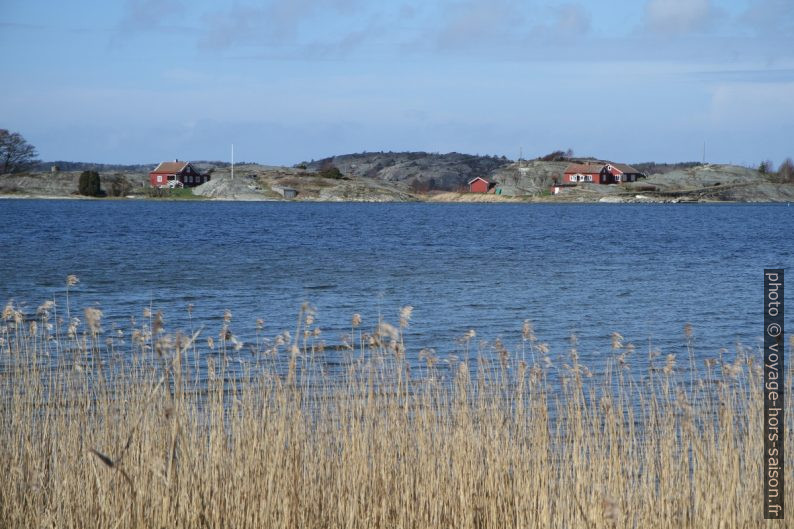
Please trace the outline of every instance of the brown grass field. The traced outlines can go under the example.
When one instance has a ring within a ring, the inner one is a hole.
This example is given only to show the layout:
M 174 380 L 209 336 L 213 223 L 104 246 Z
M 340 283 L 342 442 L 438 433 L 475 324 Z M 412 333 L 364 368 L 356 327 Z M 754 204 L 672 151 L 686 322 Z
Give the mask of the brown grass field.
M 594 373 L 580 362 L 574 342 L 564 353 L 551 356 L 526 322 L 520 351 L 509 351 L 503 345 L 477 346 L 472 332 L 460 341 L 460 355 L 442 357 L 423 349 L 418 363 L 408 364 L 402 335 L 412 313 L 405 307 L 394 326 L 382 321 L 368 329 L 355 314 L 346 343 L 332 351 L 323 347 L 311 310 L 302 310 L 295 332 L 260 341 L 260 322 L 255 345 L 242 345 L 227 328 L 183 334 L 166 331 L 160 315 L 148 313 L 126 336 L 102 332 L 100 311 L 89 309 L 58 324 L 50 301 L 28 318 L 9 302 L 0 322 L 0 527 L 9 528 L 503 528 L 694 528 L 791 527 L 783 522 L 762 520 L 762 413 L 760 352 L 741 351 L 706 360 L 693 374 L 693 359 L 636 350 L 615 333 L 606 368 Z M 794 449 L 791 407 L 786 414 L 788 446 Z M 794 507 L 793 486 L 788 487 L 785 502 Z M 206 358 L 207 369 L 199 369 L 197 357 Z M 791 477 L 791 457 L 784 464 Z

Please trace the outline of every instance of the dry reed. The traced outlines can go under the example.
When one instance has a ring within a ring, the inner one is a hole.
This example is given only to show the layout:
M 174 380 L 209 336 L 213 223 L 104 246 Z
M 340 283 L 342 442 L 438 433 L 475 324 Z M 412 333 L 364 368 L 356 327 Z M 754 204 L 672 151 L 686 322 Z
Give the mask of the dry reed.
M 784 526 L 762 520 L 762 401 L 758 362 L 742 353 L 731 363 L 709 359 L 693 387 L 671 354 L 639 375 L 627 368 L 632 351 L 615 332 L 606 368 L 595 374 L 580 362 L 574 343 L 564 358 L 550 358 L 548 344 L 538 344 L 531 322 L 524 322 L 520 335 L 529 345 L 532 361 L 500 344 L 474 353 L 468 348 L 475 332 L 463 336 L 464 355 L 442 358 L 432 349 L 421 350 L 417 364 L 407 362 L 402 332 L 411 319 L 410 307 L 402 308 L 397 326 L 380 320 L 370 332 L 360 330 L 362 316 L 353 314 L 350 338 L 333 354 L 343 362 L 332 374 L 324 352 L 313 342 L 319 334 L 311 307 L 303 307 L 294 337 L 286 332 L 259 344 L 263 323 L 257 323 L 257 345 L 241 351 L 229 329 L 232 313 L 227 311 L 218 343 L 207 331 L 168 334 L 161 313 L 131 331 L 129 343 L 117 337 L 102 341 L 98 310 L 85 310 L 85 327 L 69 318 L 67 335 L 51 331 L 50 304 L 39 312 L 35 330 L 10 303 L 0 327 L 0 469 L 0 526 L 12 528 L 262 527 L 431 528 L 435 527 L 606 528 L 699 528 Z M 791 447 L 792 413 L 787 413 L 788 442 Z M 784 462 L 791 476 L 791 457 Z

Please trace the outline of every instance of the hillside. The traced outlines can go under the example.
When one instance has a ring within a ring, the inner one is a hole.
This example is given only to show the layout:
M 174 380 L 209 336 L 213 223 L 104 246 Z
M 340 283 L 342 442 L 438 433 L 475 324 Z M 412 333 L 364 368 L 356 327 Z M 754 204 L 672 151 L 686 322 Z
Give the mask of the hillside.
M 364 155 L 348 155 L 307 164 L 307 168 L 268 167 L 255 164 L 237 166 L 235 179 L 231 181 L 228 167 L 214 170 L 212 181 L 195 189 L 195 194 L 217 199 L 246 200 L 284 200 L 283 189 L 288 188 L 298 191 L 295 200 L 344 201 L 399 201 L 422 200 L 471 202 L 493 202 L 515 200 L 537 200 L 587 202 L 647 202 L 724 201 L 758 202 L 763 201 L 794 201 L 794 184 L 777 183 L 772 177 L 744 167 L 714 164 L 681 166 L 668 172 L 652 175 L 635 183 L 620 185 L 600 185 L 586 184 L 564 190 L 559 196 L 547 196 L 553 180 L 561 178 L 568 161 L 538 161 L 503 162 L 484 176 L 495 182 L 499 194 L 473 194 L 460 191 L 459 184 L 447 191 L 436 188 L 430 190 L 418 189 L 417 180 L 428 185 L 461 161 L 454 155 L 430 155 L 412 160 L 426 168 L 417 173 L 404 152 L 404 158 L 393 157 L 393 165 L 385 165 L 385 160 L 378 156 Z M 337 167 L 342 170 L 338 178 L 324 177 L 319 168 L 329 166 L 328 160 L 343 161 Z M 476 160 L 468 159 L 463 164 L 471 169 L 478 163 L 488 164 L 488 158 Z M 380 163 L 386 167 L 373 170 Z
M 542 161 L 536 160 L 526 161 L 522 160 L 502 167 L 493 172 L 490 176 L 497 185 L 502 195 L 513 196 L 536 195 L 547 192 L 555 178 L 560 179 L 569 161 Z
M 685 168 L 679 168 L 663 173 L 654 174 L 636 182 L 619 185 L 603 185 L 585 184 L 563 190 L 561 194 L 552 198 L 556 201 L 597 202 L 718 202 L 723 201 L 746 202 L 781 202 L 794 201 L 794 184 L 778 182 L 773 176 L 761 174 L 756 170 L 738 166 L 719 164 L 699 164 Z
M 30 171 L 30 172 L 0 175 L 0 195 L 17 196 L 67 197 L 77 196 L 79 177 L 82 171 L 61 171 L 54 174 L 49 170 L 40 172 Z M 148 169 L 144 171 L 124 171 L 118 170 L 104 171 L 100 172 L 101 187 L 110 195 L 122 196 L 135 195 L 143 195 L 147 194 L 148 178 Z
M 690 162 L 668 163 L 647 162 L 631 163 L 634 168 L 647 175 L 664 174 L 675 171 L 689 169 L 703 165 L 701 162 Z
M 396 182 L 387 182 L 365 177 L 352 177 L 329 178 L 315 171 L 293 168 L 264 166 L 256 164 L 247 164 L 235 167 L 235 176 L 232 180 L 229 168 L 216 169 L 213 173 L 211 181 L 194 188 L 193 194 L 213 199 L 232 200 L 285 200 L 285 190 L 297 191 L 296 200 L 313 201 L 364 201 L 375 202 L 416 200 L 415 196 L 411 194 L 404 183 Z
M 510 164 L 509 160 L 504 157 L 468 155 L 454 152 L 445 154 L 418 152 L 379 152 L 369 153 L 347 154 L 304 163 L 297 165 L 311 171 L 317 171 L 334 165 L 345 175 L 354 179 L 367 178 L 386 182 L 405 183 L 411 190 L 420 192 L 437 191 L 456 191 L 464 189 L 470 180 L 477 177 L 489 178 L 493 172 Z
M 754 202 L 777 201 L 794 201 L 794 184 L 777 182 L 773 176 L 761 174 L 756 170 L 738 166 L 718 164 L 701 164 L 684 169 L 678 169 L 668 172 L 649 176 L 646 180 L 626 186 L 629 193 L 634 189 L 644 190 L 642 194 L 660 197 L 669 197 L 687 200 L 709 200 Z

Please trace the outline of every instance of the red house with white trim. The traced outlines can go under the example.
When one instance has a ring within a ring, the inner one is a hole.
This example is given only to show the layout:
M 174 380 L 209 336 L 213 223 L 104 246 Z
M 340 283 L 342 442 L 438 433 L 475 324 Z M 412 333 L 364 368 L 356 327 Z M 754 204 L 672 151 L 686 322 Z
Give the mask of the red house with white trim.
M 585 163 L 571 163 L 565 170 L 562 183 L 567 184 L 587 183 L 600 184 L 619 184 L 623 182 L 633 182 L 640 178 L 644 178 L 646 175 L 629 165 L 609 162 L 587 162 Z
M 476 177 L 468 182 L 469 192 L 476 193 L 487 193 L 491 188 L 495 186 L 495 183 L 489 181 L 481 177 Z
M 585 182 L 599 184 L 601 183 L 601 172 L 604 166 L 603 164 L 593 163 L 571 163 L 565 170 L 562 184 Z
M 172 162 L 161 162 L 154 170 L 149 173 L 151 186 L 157 188 L 172 187 L 194 187 L 202 184 L 210 180 L 210 174 L 203 174 L 198 171 L 188 162 L 176 160 Z

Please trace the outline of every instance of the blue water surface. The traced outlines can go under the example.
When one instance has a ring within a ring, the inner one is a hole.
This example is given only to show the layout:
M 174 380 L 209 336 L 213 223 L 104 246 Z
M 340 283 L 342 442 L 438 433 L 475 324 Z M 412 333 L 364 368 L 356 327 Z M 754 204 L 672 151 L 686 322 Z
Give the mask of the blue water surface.
M 458 340 L 469 328 L 477 332 L 476 342 L 500 339 L 512 350 L 520 349 L 522 321 L 532 319 L 538 339 L 549 344 L 552 356 L 566 354 L 571 333 L 578 335 L 581 358 L 596 367 L 610 351 L 610 333 L 618 331 L 640 351 L 653 347 L 664 353 L 684 351 L 683 325 L 692 322 L 698 357 L 716 356 L 722 347 L 735 352 L 737 343 L 758 348 L 762 334 L 763 268 L 790 268 L 794 262 L 794 209 L 785 204 L 502 204 L 203 202 L 32 200 L 1 200 L 0 205 L 0 303 L 12 299 L 30 314 L 45 300 L 54 298 L 63 312 L 66 275 L 75 274 L 81 281 L 69 294 L 73 313 L 93 305 L 103 310 L 105 332 L 114 327 L 125 332 L 146 307 L 163 311 L 169 331 L 189 327 L 187 304 L 193 304 L 193 322 L 205 325 L 204 335 L 217 335 L 225 309 L 232 311 L 232 330 L 246 342 L 254 340 L 256 318 L 263 318 L 268 336 L 294 329 L 299 308 L 305 300 L 317 308 L 316 320 L 328 345 L 338 344 L 350 328 L 351 315 L 361 313 L 364 329 L 371 329 L 381 317 L 396 324 L 401 305 L 415 307 L 405 338 L 408 358 L 416 358 L 420 349 L 430 346 L 441 354 L 460 351 Z

